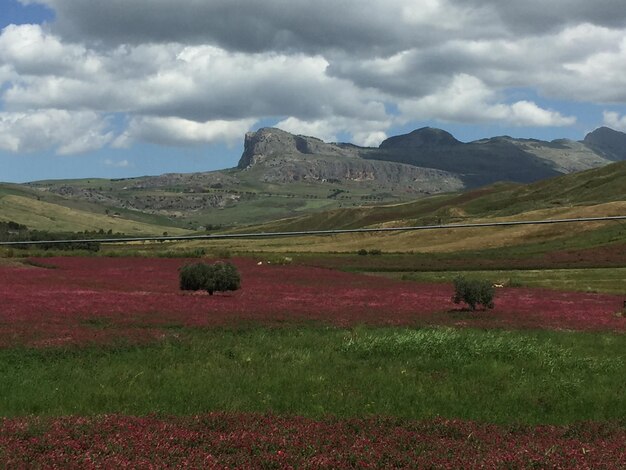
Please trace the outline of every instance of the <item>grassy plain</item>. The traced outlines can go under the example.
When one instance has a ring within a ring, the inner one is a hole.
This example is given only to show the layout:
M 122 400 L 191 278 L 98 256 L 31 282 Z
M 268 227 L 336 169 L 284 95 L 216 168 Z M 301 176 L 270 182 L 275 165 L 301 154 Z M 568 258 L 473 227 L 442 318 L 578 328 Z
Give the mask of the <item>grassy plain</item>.
M 451 282 L 456 276 L 463 276 L 489 280 L 494 283 L 510 286 L 521 287 L 538 287 L 559 290 L 566 290 L 588 292 L 599 292 L 617 294 L 626 294 L 626 267 L 620 268 L 555 269 L 503 270 L 471 271 L 426 271 L 410 273 L 403 272 L 397 273 L 389 272 L 384 274 L 391 277 L 420 282 Z
M 4 416 L 32 415 L 89 415 L 105 413 L 187 415 L 212 411 L 268 412 L 315 417 L 334 415 L 344 417 L 383 415 L 420 419 L 438 416 L 498 423 L 570 423 L 585 420 L 626 420 L 626 396 L 622 392 L 626 366 L 623 353 L 626 348 L 626 335 L 534 331 L 529 332 L 394 328 L 365 328 L 345 329 L 314 327 L 272 328 L 250 327 L 234 329 L 178 330 L 177 338 L 149 346 L 101 349 L 33 350 L 13 349 L 0 351 L 0 414 Z

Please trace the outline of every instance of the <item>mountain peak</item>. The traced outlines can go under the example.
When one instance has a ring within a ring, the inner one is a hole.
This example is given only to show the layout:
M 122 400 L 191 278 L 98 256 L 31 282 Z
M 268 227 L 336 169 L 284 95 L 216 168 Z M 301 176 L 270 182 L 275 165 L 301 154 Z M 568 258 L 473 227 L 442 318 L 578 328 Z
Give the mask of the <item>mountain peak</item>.
M 252 166 L 268 157 L 277 156 L 300 156 L 317 154 L 350 157 L 354 157 L 358 156 L 357 151 L 347 146 L 341 146 L 336 144 L 326 143 L 320 139 L 308 136 L 296 135 L 277 128 L 266 127 L 262 128 L 255 132 L 248 132 L 245 137 L 244 147 L 244 151 L 238 164 L 238 168 L 243 169 Z
M 599 152 L 605 157 L 611 160 L 621 160 L 626 159 L 626 133 L 620 132 L 607 127 L 601 127 L 587 134 L 583 142 L 587 146 Z
M 429 148 L 443 146 L 461 145 L 461 143 L 451 134 L 441 129 L 425 127 L 413 131 L 407 134 L 391 137 L 382 142 L 380 146 L 381 149 L 395 149 L 418 148 Z

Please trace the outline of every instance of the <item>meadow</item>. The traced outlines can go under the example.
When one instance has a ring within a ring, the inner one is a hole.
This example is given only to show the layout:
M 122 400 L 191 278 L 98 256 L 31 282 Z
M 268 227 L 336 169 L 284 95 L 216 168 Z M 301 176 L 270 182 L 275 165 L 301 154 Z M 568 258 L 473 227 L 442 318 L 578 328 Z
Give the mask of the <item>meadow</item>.
M 606 292 L 573 292 L 571 284 L 551 285 L 558 273 L 533 273 L 496 291 L 495 309 L 470 311 L 452 302 L 451 273 L 404 271 L 392 278 L 331 269 L 327 265 L 348 259 L 345 255 L 326 258 L 243 257 L 231 259 L 242 273 L 242 290 L 214 295 L 179 291 L 178 269 L 193 259 L 126 257 L 47 257 L 0 264 L 0 439 L 0 467 L 133 468 L 209 467 L 214 468 L 354 468 L 359 467 L 504 468 L 551 467 L 622 468 L 626 463 L 626 356 L 626 321 L 623 310 L 622 270 L 617 270 Z M 368 261 L 393 268 L 394 256 L 354 256 L 355 267 Z M 563 275 L 568 279 L 602 279 L 606 272 L 581 270 Z M 486 271 L 475 275 L 502 277 L 511 273 Z

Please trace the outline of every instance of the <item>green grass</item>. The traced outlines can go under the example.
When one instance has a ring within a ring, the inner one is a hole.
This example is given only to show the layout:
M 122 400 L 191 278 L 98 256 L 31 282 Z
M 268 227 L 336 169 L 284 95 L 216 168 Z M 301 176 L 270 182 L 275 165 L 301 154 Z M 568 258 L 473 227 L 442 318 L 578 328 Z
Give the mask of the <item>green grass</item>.
M 405 273 L 387 273 L 388 275 L 406 280 L 434 282 L 449 282 L 459 275 L 481 279 L 485 279 L 495 283 L 501 283 L 506 285 L 524 287 L 537 287 L 560 290 L 568 290 L 588 292 L 598 292 L 618 294 L 626 294 L 626 268 L 591 268 L 589 269 L 552 269 L 530 270 L 498 270 L 476 271 L 440 271 Z
M 626 420 L 626 395 L 624 391 L 626 335 L 549 332 L 505 332 L 449 329 L 361 328 L 350 330 L 309 327 L 305 328 L 250 328 L 197 331 L 178 330 L 179 339 L 148 346 L 111 349 L 37 350 L 16 349 L 0 351 L 0 414 L 4 416 L 29 415 L 87 415 L 107 413 L 142 414 L 155 413 L 187 415 L 215 410 L 283 413 L 316 417 L 329 414 L 346 417 L 378 414 L 417 419 L 438 416 L 501 423 L 569 423 L 584 420 Z
M 160 235 L 166 231 L 174 235 L 182 235 L 190 232 L 177 228 L 155 225 L 119 217 L 113 217 L 106 214 L 72 208 L 68 206 L 38 200 L 32 197 L 28 197 L 8 194 L 0 197 L 0 220 L 17 222 L 35 230 L 44 230 L 53 232 L 94 231 L 100 230 L 118 232 L 133 235 Z

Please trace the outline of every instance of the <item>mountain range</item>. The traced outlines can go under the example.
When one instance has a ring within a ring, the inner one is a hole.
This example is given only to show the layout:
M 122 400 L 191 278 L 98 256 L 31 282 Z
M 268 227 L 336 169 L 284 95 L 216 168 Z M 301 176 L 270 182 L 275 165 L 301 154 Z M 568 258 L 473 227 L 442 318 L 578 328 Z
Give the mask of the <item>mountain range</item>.
M 626 134 L 604 127 L 591 132 L 581 141 L 561 139 L 550 142 L 501 136 L 464 143 L 442 129 L 424 128 L 386 139 L 379 147 L 362 147 L 347 143 L 327 143 L 314 137 L 296 135 L 274 128 L 265 128 L 246 134 L 243 153 L 236 168 L 192 174 L 172 174 L 112 180 L 97 179 L 39 181 L 25 185 L 0 185 L 0 220 L 15 220 L 19 214 L 10 208 L 21 205 L 34 212 L 33 200 L 51 205 L 28 218 L 27 225 L 46 227 L 51 223 L 49 215 L 53 204 L 104 217 L 100 224 L 112 230 L 113 219 L 156 225 L 155 232 L 167 227 L 190 230 L 243 225 L 342 207 L 358 207 L 375 203 L 398 203 L 433 194 L 478 188 L 498 182 L 527 183 L 599 167 L 626 159 Z M 72 219 L 81 218 L 75 215 L 66 217 L 70 226 Z M 141 232 L 143 226 L 137 226 L 135 233 Z
M 277 129 L 267 128 L 246 135 L 244 152 L 238 166 L 241 171 L 256 166 L 265 166 L 265 180 L 272 181 L 289 182 L 300 179 L 319 180 L 330 174 L 337 179 L 366 180 L 380 179 L 382 183 L 392 181 L 391 175 L 401 171 L 404 175 L 395 175 L 395 181 L 419 180 L 415 169 L 404 166 L 416 167 L 423 171 L 434 169 L 448 173 L 428 174 L 428 181 L 441 177 L 454 185 L 459 179 L 467 189 L 500 181 L 531 182 L 562 174 L 594 168 L 626 159 L 626 134 L 604 127 L 588 134 L 583 141 L 560 139 L 549 142 L 532 139 L 517 139 L 504 136 L 463 143 L 444 130 L 425 127 L 407 134 L 387 138 L 378 148 L 360 147 L 350 144 L 329 144 L 313 137 L 297 136 Z M 374 168 L 381 174 L 375 176 L 366 162 L 387 162 Z M 342 162 L 342 168 L 335 168 L 335 161 Z M 318 165 L 320 158 L 324 159 L 326 167 Z

